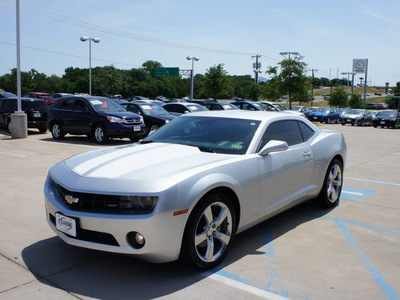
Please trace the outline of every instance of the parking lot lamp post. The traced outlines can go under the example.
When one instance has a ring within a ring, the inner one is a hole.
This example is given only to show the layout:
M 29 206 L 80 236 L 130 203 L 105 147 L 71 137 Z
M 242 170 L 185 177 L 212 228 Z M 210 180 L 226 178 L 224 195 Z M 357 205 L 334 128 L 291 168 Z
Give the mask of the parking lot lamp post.
M 194 61 L 198 61 L 200 59 L 196 57 L 187 56 L 186 59 L 188 60 L 192 60 L 191 78 L 191 83 L 190 96 L 190 100 L 193 100 L 193 96 L 194 80 Z
M 89 95 L 92 95 L 92 91 L 91 68 L 91 42 L 99 43 L 100 41 L 100 39 L 96 38 L 82 36 L 80 39 L 83 42 L 85 42 L 89 40 Z

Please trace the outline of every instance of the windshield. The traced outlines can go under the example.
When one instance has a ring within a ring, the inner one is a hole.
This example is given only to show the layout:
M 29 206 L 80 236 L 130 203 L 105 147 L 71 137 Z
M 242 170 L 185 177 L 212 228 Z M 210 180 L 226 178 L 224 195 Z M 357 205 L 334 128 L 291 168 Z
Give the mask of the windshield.
M 221 106 L 222 106 L 224 110 L 238 110 L 240 109 L 236 106 L 232 104 L 228 104 L 229 103 L 225 104 L 221 104 Z
M 315 112 L 317 112 L 328 113 L 330 110 L 330 108 L 320 107 L 312 110 Z
M 295 111 L 300 111 L 302 107 L 300 106 L 292 106 L 292 110 Z
M 206 117 L 186 116 L 175 119 L 162 127 L 151 135 L 144 139 L 141 143 L 157 142 L 188 145 L 198 147 L 201 151 L 228 154 L 245 154 L 254 135 L 261 121 L 228 118 L 212 117 Z
M 288 110 L 288 108 L 287 108 L 281 104 L 277 103 L 274 103 L 275 106 L 279 108 L 277 109 L 284 110 Z
M 141 107 L 141 108 L 146 115 L 158 115 L 169 114 L 165 109 L 158 105 L 148 104 L 144 104 L 139 106 Z
M 396 116 L 396 112 L 390 111 L 383 111 L 379 113 L 378 116 L 389 117 L 394 117 Z
M 89 99 L 90 104 L 92 105 L 96 112 L 126 112 L 126 110 L 121 106 L 113 100 L 104 98 L 92 98 L 94 99 Z
M 363 114 L 364 111 L 363 110 L 359 110 L 353 109 L 354 110 L 350 110 L 346 113 L 348 114 L 351 115 L 353 114 L 354 115 Z
M 186 105 L 188 109 L 192 112 L 203 111 L 208 111 L 208 109 L 200 105 L 194 104 L 188 104 Z

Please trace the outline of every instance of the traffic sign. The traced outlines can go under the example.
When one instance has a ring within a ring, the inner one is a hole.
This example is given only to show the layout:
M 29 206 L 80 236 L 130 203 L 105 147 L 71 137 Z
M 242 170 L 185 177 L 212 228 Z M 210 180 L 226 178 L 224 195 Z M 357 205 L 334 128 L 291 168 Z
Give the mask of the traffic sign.
M 155 68 L 155 77 L 179 77 L 179 68 L 177 67 L 168 67 L 164 68 Z

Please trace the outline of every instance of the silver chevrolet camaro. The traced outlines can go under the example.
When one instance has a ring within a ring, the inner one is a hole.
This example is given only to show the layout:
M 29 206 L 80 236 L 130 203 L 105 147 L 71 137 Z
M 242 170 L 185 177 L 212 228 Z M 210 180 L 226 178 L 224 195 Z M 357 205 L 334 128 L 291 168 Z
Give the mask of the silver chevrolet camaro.
M 343 169 L 347 153 L 345 139 L 340 132 L 321 130 L 303 117 L 285 113 L 241 111 L 201 112 L 183 115 L 167 124 L 137 144 L 97 150 L 81 154 L 61 162 L 50 169 L 44 188 L 47 222 L 60 238 L 71 245 L 100 250 L 134 255 L 151 262 L 166 262 L 181 259 L 196 267 L 204 269 L 213 268 L 223 260 L 232 244 L 235 235 L 301 202 L 312 199 L 320 206 L 332 207 L 338 204 L 343 182 Z

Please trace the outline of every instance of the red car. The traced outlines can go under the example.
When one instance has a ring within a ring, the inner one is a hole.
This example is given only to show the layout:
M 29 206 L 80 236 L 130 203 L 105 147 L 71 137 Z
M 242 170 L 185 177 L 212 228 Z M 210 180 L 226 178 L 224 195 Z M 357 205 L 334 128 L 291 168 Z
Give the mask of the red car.
M 52 99 L 48 93 L 36 92 L 29 92 L 24 95 L 24 97 L 31 98 L 38 98 L 44 100 L 47 105 L 53 104 L 54 103 L 54 99 Z

